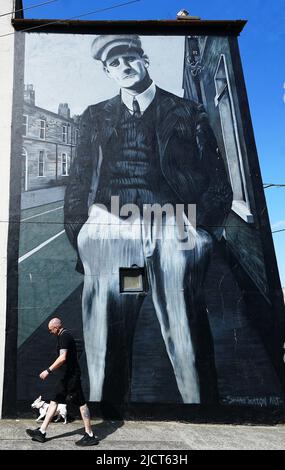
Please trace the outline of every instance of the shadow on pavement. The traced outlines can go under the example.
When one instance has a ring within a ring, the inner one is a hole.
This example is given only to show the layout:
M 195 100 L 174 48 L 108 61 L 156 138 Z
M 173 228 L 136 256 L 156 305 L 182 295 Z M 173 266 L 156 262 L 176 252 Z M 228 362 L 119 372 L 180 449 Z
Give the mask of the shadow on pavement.
M 124 425 L 124 421 L 103 421 L 103 422 L 96 424 L 92 425 L 92 430 L 94 434 L 100 441 L 104 439 L 108 436 L 116 431 L 116 430 Z M 46 438 L 46 442 L 57 439 L 77 435 L 83 435 L 85 431 L 83 427 L 78 428 L 78 429 L 67 432 L 62 433 L 55 436 L 50 437 Z

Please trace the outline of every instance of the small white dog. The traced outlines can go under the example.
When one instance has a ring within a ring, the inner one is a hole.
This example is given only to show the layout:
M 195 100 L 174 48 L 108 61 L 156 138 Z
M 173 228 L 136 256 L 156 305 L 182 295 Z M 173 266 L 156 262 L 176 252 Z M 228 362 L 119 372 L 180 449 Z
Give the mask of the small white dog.
M 49 403 L 43 401 L 41 396 L 40 396 L 32 403 L 31 408 L 36 409 L 38 410 L 40 414 L 36 420 L 38 422 L 45 417 L 46 414 L 49 406 Z M 66 404 L 58 404 L 56 411 L 54 416 L 58 416 L 55 422 L 59 421 L 61 417 L 64 419 L 64 424 L 68 423 L 67 422 L 67 408 Z

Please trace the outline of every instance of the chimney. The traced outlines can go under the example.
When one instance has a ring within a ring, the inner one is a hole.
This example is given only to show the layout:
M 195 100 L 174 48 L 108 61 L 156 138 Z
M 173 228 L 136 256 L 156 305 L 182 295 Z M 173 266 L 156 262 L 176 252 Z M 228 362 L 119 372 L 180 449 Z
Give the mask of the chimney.
M 70 119 L 70 110 L 68 104 L 69 103 L 60 103 L 58 109 L 58 115 L 59 115 L 65 118 Z
M 25 86 L 24 95 L 24 101 L 29 104 L 35 106 L 35 92 L 32 84 L 29 84 Z
M 178 20 L 200 20 L 201 18 L 197 16 L 191 16 L 189 12 L 186 9 L 182 9 L 177 13 L 176 18 Z

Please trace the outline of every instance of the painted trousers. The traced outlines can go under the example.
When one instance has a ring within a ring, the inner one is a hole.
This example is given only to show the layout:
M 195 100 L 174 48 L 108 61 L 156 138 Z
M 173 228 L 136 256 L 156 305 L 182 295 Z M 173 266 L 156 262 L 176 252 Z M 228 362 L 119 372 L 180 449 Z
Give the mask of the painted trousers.
M 84 284 L 82 300 L 83 330 L 90 385 L 90 401 L 104 401 L 122 404 L 130 399 L 133 339 L 138 316 L 144 297 L 130 293 L 120 293 L 119 269 L 134 266 L 145 267 L 154 307 L 159 323 L 168 356 L 172 365 L 178 388 L 184 403 L 200 403 L 207 394 L 207 389 L 215 389 L 216 383 L 213 345 L 203 298 L 203 283 L 212 248 L 212 236 L 203 229 L 193 229 L 185 215 L 184 222 L 185 238 L 182 245 L 175 217 L 167 217 L 158 228 L 155 221 L 146 224 L 141 216 L 131 220 L 123 220 L 94 204 L 89 213 L 89 218 L 81 229 L 78 238 L 78 249 L 84 268 Z

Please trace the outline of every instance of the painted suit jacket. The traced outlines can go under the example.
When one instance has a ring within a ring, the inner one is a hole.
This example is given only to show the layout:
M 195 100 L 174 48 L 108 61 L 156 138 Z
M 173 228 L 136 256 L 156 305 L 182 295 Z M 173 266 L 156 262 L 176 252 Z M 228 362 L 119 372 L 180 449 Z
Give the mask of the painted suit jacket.
M 184 204 L 196 204 L 197 227 L 202 227 L 213 235 L 217 239 L 221 238 L 224 224 L 231 207 L 232 199 L 232 192 L 228 179 L 223 160 L 219 152 L 216 140 L 202 105 L 179 97 L 157 87 L 155 102 L 155 131 L 157 138 L 159 159 L 162 176 Z M 100 176 L 100 168 L 110 139 L 117 139 L 120 146 L 118 129 L 120 125 L 121 96 L 118 95 L 111 99 L 88 107 L 81 117 L 80 138 L 76 157 L 71 168 L 68 186 L 66 190 L 64 210 L 66 233 L 73 247 L 77 250 L 77 237 L 80 229 L 87 219 L 89 206 L 94 202 Z

